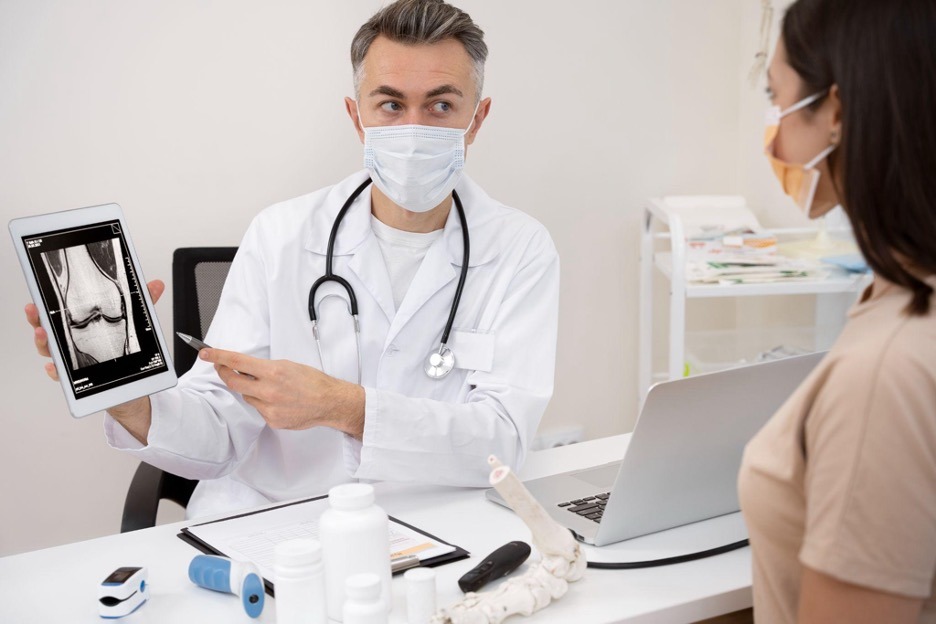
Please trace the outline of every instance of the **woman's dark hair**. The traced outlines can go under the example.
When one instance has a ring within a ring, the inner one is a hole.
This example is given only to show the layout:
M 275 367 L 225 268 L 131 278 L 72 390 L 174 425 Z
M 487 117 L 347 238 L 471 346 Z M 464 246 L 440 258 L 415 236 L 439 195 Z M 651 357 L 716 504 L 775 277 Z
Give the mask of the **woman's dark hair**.
M 782 36 L 790 65 L 805 83 L 802 97 L 838 86 L 842 109 L 842 136 L 839 148 L 829 156 L 829 164 L 841 202 L 852 223 L 858 243 L 869 265 L 880 277 L 913 291 L 910 313 L 927 314 L 933 289 L 919 277 L 936 273 L 936 0 L 799 0 L 790 7 L 783 21 Z

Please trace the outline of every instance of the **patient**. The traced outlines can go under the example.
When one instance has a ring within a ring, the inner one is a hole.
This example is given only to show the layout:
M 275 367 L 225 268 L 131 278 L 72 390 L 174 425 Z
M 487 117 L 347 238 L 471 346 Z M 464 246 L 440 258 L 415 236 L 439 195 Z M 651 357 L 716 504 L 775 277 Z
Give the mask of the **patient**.
M 758 622 L 886 623 L 936 622 L 936 297 L 936 2 L 932 0 L 799 0 L 789 8 L 769 71 L 769 96 L 776 107 L 768 134 L 768 155 L 788 194 L 814 219 L 840 202 L 851 221 L 862 252 L 876 277 L 852 311 L 841 336 L 825 359 L 747 447 L 739 480 L 741 503 L 750 534 L 754 569 L 754 612 Z

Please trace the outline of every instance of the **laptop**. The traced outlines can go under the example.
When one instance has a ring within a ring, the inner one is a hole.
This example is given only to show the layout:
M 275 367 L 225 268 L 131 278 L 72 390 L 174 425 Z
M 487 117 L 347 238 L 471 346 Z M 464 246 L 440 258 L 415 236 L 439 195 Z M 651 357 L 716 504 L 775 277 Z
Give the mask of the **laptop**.
M 826 353 L 814 353 L 656 384 L 650 389 L 622 460 L 592 468 L 549 476 L 524 483 L 531 493 L 560 524 L 569 528 L 582 542 L 600 546 L 739 511 L 737 478 L 745 445 L 804 380 Z M 494 489 L 485 492 L 490 500 L 507 506 Z

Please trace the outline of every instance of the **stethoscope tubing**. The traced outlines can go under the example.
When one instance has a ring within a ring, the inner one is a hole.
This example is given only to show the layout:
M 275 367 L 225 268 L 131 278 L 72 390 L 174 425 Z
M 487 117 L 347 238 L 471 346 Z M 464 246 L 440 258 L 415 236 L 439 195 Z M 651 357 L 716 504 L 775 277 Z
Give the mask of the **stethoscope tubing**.
M 310 320 L 314 323 L 318 322 L 314 304 L 316 294 L 319 286 L 329 281 L 333 281 L 341 285 L 348 294 L 351 314 L 356 320 L 358 313 L 357 300 L 352 286 L 343 278 L 334 274 L 333 269 L 334 248 L 338 230 L 341 222 L 349 208 L 357 198 L 371 183 L 372 179 L 368 178 L 354 190 L 345 202 L 336 217 L 329 235 L 326 253 L 326 263 L 325 274 L 314 282 L 309 292 L 308 305 Z
M 317 324 L 318 320 L 315 308 L 315 297 L 320 285 L 330 281 L 336 282 L 343 287 L 349 298 L 349 310 L 354 322 L 356 338 L 358 342 L 358 368 L 359 384 L 362 371 L 362 366 L 359 335 L 360 329 L 357 300 L 353 287 L 347 280 L 333 273 L 334 247 L 341 221 L 353 203 L 372 182 L 370 177 L 358 186 L 346 200 L 336 217 L 329 235 L 327 246 L 325 274 L 316 280 L 310 288 L 308 299 L 308 310 L 317 347 L 321 360 L 322 356 Z M 460 222 L 463 240 L 463 258 L 458 282 L 448 318 L 444 327 L 438 352 L 441 356 L 445 351 L 452 352 L 447 346 L 466 280 L 470 256 L 470 239 L 467 222 L 462 203 L 456 191 L 453 190 L 453 198 Z M 444 377 L 448 369 L 442 375 L 436 378 Z
M 470 256 L 470 240 L 467 222 L 463 207 L 457 192 L 453 190 L 453 198 L 459 218 L 463 237 L 463 260 L 459 278 L 449 316 L 444 329 L 441 340 L 442 346 L 447 346 L 457 310 L 459 306 L 462 293 L 467 275 Z

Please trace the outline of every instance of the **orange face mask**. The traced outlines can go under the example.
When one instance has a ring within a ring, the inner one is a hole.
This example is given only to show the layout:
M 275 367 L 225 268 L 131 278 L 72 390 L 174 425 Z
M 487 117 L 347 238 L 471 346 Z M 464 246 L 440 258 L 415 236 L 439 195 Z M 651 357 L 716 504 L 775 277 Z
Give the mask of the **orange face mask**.
M 821 173 L 814 167 L 826 157 L 838 146 L 832 144 L 804 165 L 788 163 L 775 156 L 775 143 L 779 130 L 781 119 L 811 104 L 825 95 L 825 91 L 812 95 L 796 103 L 785 110 L 781 110 L 779 106 L 772 106 L 767 110 L 765 136 L 765 153 L 784 191 L 806 215 L 812 217 L 811 212 L 813 201 Z

